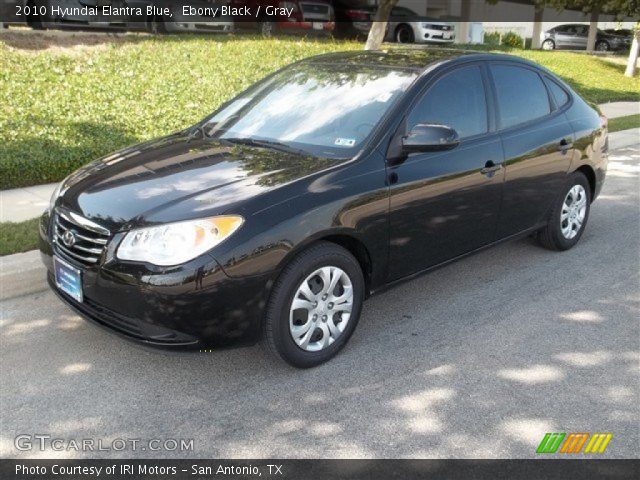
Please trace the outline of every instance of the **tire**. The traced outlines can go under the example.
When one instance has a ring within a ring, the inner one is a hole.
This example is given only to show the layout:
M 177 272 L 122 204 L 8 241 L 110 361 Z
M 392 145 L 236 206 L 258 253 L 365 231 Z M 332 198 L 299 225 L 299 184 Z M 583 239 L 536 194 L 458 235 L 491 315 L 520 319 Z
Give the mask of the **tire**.
M 399 26 L 398 26 L 395 32 L 395 41 L 398 43 L 414 43 L 415 39 L 414 30 L 408 25 L 404 24 Z
M 608 51 L 610 50 L 610 46 L 608 42 L 603 40 L 602 41 L 598 41 L 595 46 L 596 51 Z
M 571 248 L 578 243 L 586 227 L 590 212 L 591 196 L 590 185 L 585 175 L 580 172 L 575 172 L 569 175 L 561 194 L 557 199 L 549 216 L 549 220 L 546 226 L 538 232 L 537 239 L 542 246 L 550 250 L 563 251 Z
M 547 39 L 548 40 L 544 40 L 541 46 L 543 50 L 553 50 L 556 48 L 555 43 L 553 40 Z
M 346 249 L 329 242 L 319 242 L 299 254 L 287 265 L 274 285 L 267 307 L 263 327 L 263 341 L 270 352 L 296 368 L 310 368 L 321 364 L 332 358 L 344 347 L 357 325 L 360 316 L 365 290 L 365 284 L 362 271 L 358 262 Z M 333 291 L 328 293 L 327 284 L 322 281 L 321 274 L 325 274 L 327 279 L 336 281 Z M 293 305 L 295 299 L 302 307 L 296 310 Z M 308 288 L 307 293 L 302 293 L 303 284 Z M 351 294 L 349 304 L 349 285 Z M 330 300 L 337 300 L 334 305 Z

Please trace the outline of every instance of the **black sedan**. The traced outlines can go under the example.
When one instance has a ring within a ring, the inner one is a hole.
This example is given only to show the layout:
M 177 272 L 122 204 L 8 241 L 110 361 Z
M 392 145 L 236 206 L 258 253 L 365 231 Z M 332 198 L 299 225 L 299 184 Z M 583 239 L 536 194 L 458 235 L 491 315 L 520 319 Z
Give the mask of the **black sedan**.
M 424 51 L 356 52 L 331 54 L 306 59 L 272 74 L 221 107 L 193 128 L 122 150 L 87 165 L 63 180 L 40 224 L 40 247 L 51 285 L 60 298 L 89 319 L 133 339 L 153 345 L 204 348 L 251 344 L 261 340 L 276 354 L 296 367 L 310 367 L 330 359 L 343 347 L 356 328 L 364 298 L 397 283 L 504 240 L 534 234 L 547 249 L 566 250 L 578 243 L 588 221 L 590 205 L 602 188 L 607 164 L 607 121 L 552 72 L 527 61 L 510 56 L 433 50 Z

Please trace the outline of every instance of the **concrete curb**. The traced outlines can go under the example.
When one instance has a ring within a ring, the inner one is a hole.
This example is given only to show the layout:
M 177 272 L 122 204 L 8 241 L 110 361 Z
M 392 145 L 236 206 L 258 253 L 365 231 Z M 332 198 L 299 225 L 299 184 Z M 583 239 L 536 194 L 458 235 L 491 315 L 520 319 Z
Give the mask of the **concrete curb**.
M 32 250 L 32 251 L 5 256 L 0 257 L 0 300 L 4 300 L 42 291 L 47 289 L 46 272 L 38 250 Z

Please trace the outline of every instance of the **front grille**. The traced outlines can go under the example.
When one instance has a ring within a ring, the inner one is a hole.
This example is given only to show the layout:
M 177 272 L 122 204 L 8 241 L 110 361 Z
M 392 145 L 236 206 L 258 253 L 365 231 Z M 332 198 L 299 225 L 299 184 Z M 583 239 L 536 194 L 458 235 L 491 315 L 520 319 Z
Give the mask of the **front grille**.
M 424 27 L 433 30 L 446 31 L 450 31 L 453 29 L 452 26 L 448 25 L 432 24 L 425 24 Z
M 57 250 L 64 256 L 70 259 L 85 265 L 92 265 L 97 263 L 101 256 L 110 237 L 110 231 L 95 223 L 77 214 L 60 209 L 56 209 L 53 218 L 53 242 Z

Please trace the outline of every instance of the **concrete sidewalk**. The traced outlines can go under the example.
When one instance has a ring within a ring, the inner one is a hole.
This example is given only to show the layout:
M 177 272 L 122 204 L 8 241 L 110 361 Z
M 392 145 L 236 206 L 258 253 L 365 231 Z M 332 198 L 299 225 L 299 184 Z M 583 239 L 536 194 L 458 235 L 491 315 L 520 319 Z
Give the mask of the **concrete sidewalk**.
M 610 119 L 631 115 L 640 114 L 640 102 L 635 102 L 630 101 L 626 102 L 612 102 L 598 105 L 605 116 Z
M 57 183 L 5 190 L 0 190 L 0 222 L 21 222 L 39 216 L 47 207 L 49 203 L 51 195 L 56 187 Z

